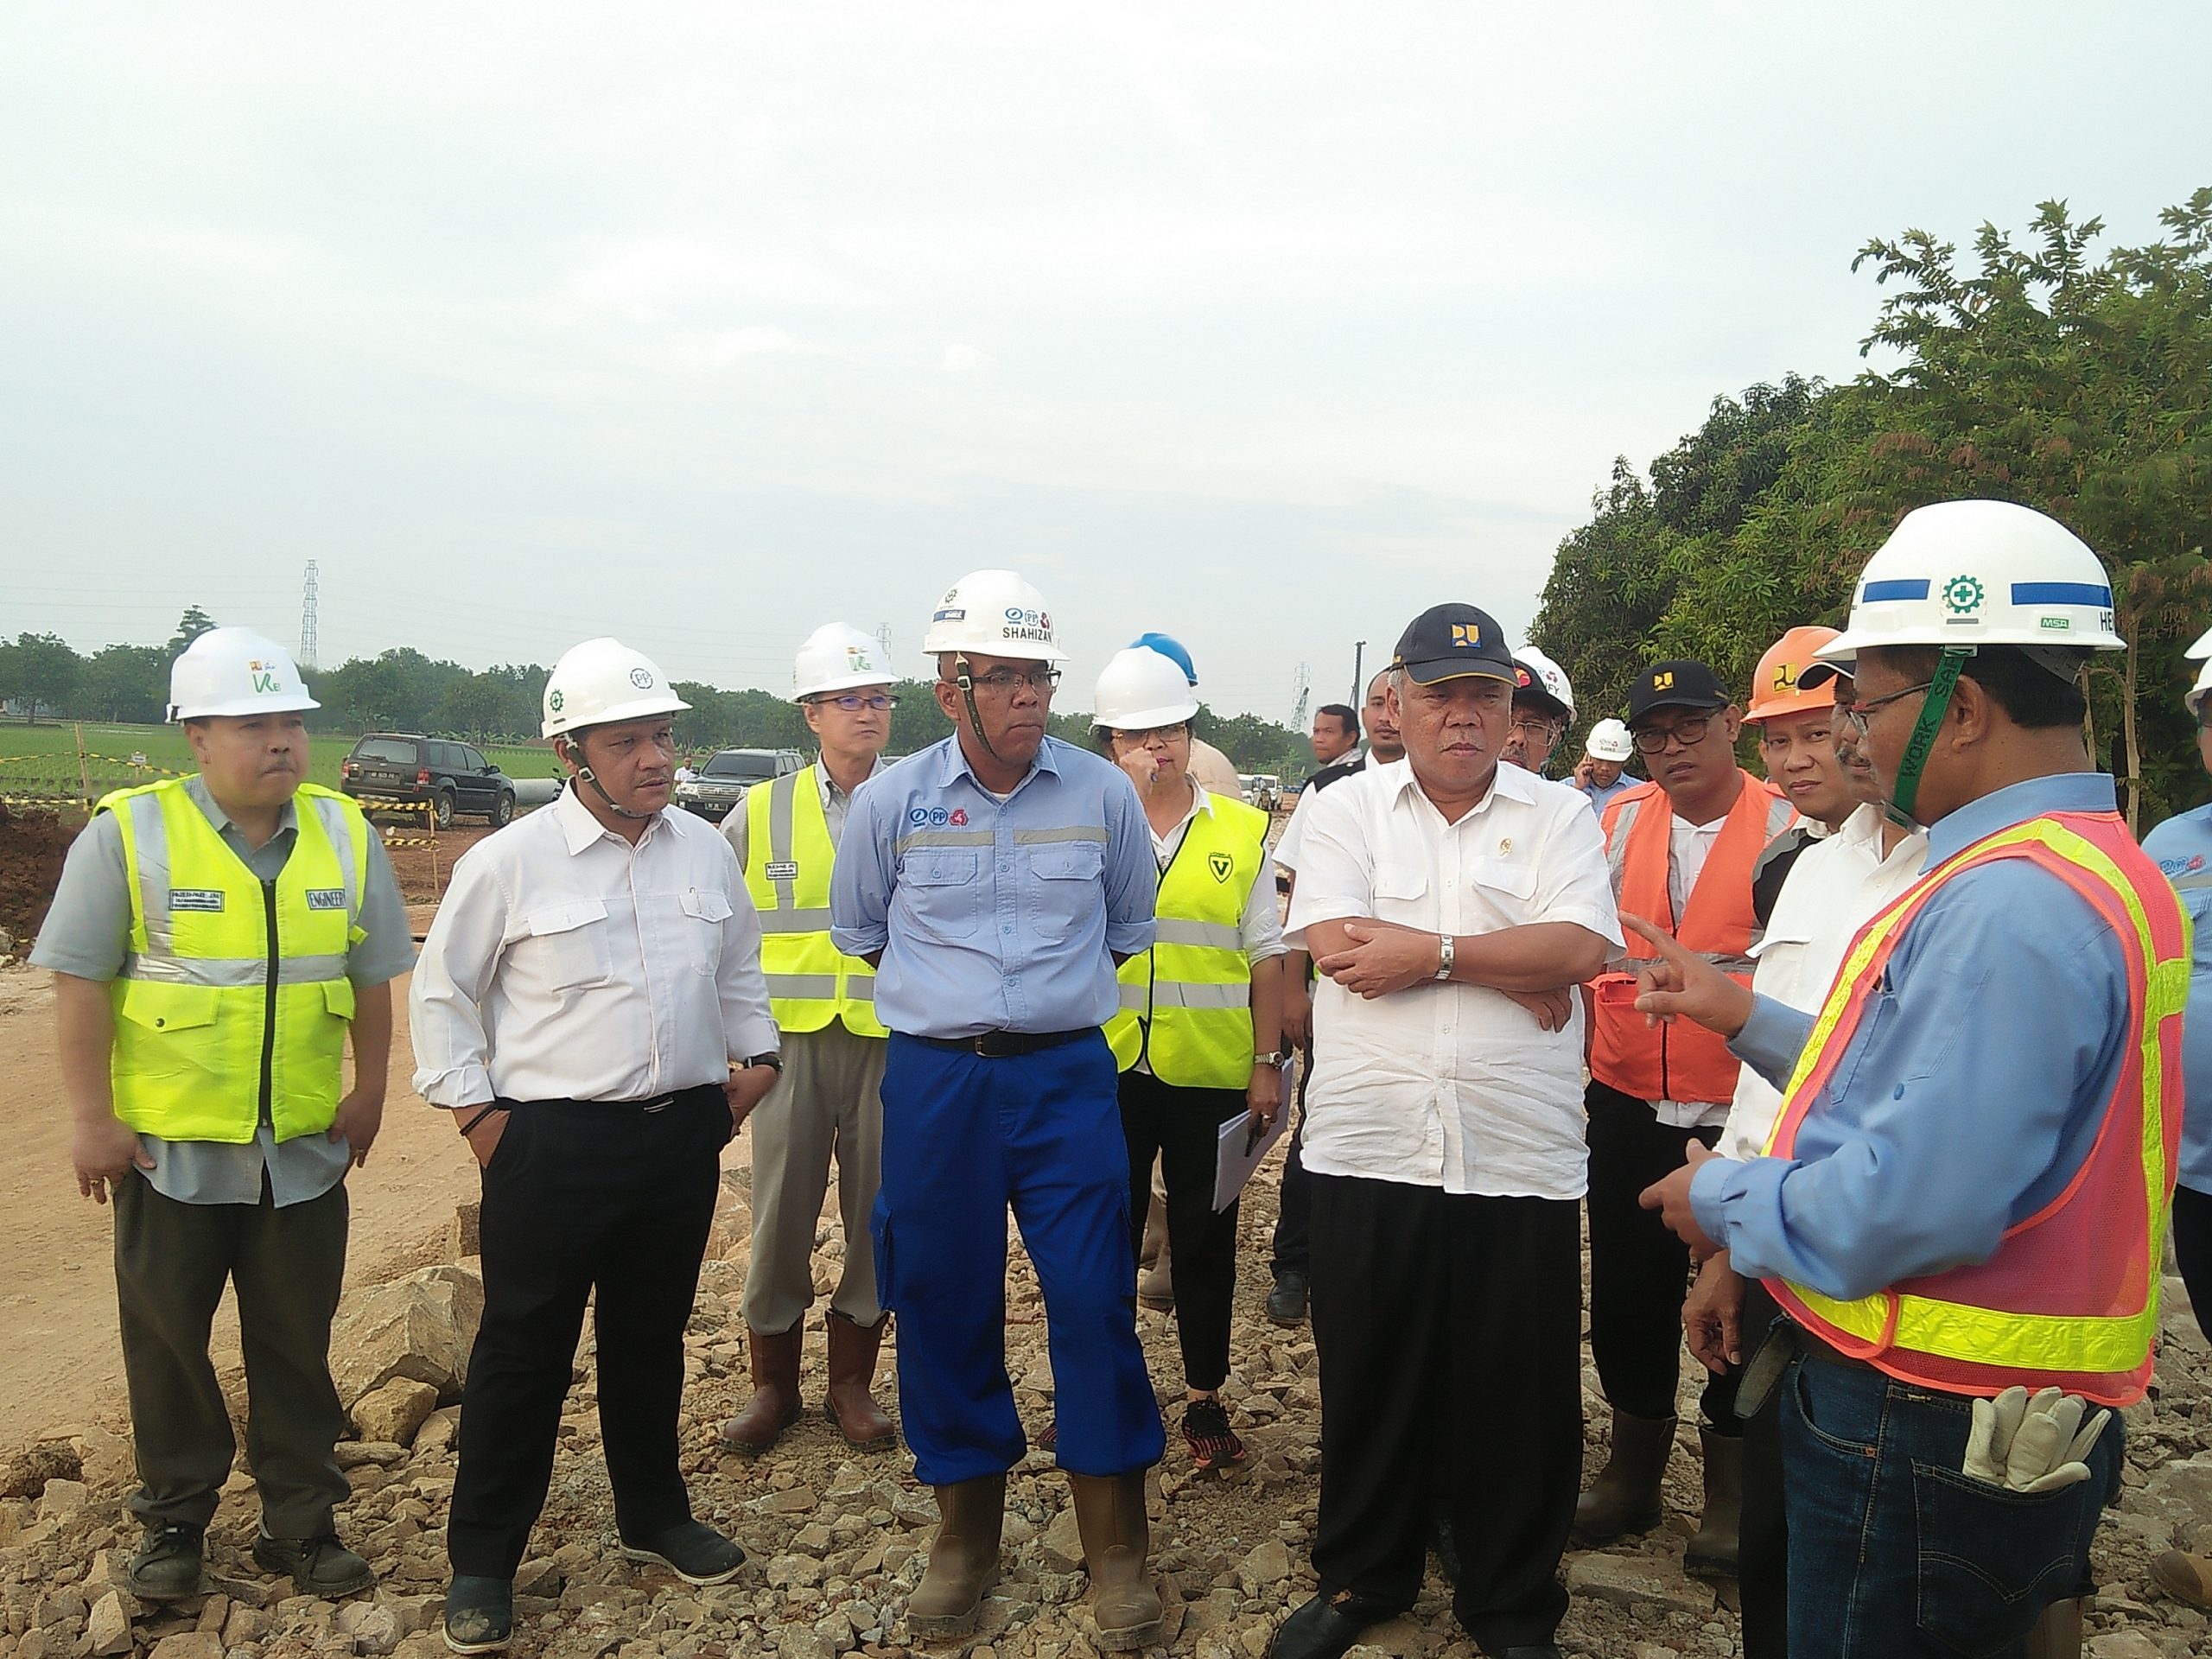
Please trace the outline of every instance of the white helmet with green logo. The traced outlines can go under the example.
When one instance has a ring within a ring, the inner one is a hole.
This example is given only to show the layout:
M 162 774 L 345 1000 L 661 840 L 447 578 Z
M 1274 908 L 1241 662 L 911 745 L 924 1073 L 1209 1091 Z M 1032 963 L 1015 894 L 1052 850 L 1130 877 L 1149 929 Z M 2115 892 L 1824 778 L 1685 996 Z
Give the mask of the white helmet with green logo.
M 1986 645 L 2115 651 L 2126 648 L 2114 629 L 2113 598 L 2106 569 L 2088 546 L 2059 522 L 2031 508 L 2002 501 L 1964 500 L 1923 506 L 1907 514 L 1865 566 L 1843 633 L 1815 653 L 1821 661 L 1848 664 L 1861 649 L 1895 646 L 1974 647 Z

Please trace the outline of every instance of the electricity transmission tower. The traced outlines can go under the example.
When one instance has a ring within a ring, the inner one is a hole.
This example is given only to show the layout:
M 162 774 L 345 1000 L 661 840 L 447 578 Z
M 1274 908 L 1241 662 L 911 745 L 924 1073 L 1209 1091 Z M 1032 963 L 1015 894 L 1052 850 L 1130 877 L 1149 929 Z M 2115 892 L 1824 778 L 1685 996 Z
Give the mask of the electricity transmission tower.
M 318 602 L 319 587 L 317 562 L 311 559 L 307 563 L 303 582 L 302 609 L 299 639 L 299 660 L 302 670 L 318 666 L 319 646 L 318 633 Z
M 1291 724 L 1294 730 L 1303 730 L 1307 724 L 1310 689 L 1310 675 L 1307 663 L 1300 662 L 1297 667 L 1294 681 L 1295 702 Z

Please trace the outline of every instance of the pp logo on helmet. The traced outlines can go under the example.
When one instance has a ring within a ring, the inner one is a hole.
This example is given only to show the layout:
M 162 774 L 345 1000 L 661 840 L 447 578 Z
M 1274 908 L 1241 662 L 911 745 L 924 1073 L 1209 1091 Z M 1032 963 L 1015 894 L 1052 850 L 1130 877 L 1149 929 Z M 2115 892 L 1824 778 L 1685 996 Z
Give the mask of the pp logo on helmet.
M 642 666 L 631 670 L 628 678 L 634 687 L 641 690 L 652 689 L 655 683 L 653 675 Z

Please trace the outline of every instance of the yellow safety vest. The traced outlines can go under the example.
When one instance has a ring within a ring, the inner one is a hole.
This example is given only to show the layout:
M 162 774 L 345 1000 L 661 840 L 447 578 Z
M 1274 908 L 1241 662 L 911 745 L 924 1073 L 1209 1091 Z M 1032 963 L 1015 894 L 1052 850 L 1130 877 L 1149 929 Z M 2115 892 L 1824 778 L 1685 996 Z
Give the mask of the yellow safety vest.
M 95 810 L 116 814 L 132 909 L 128 957 L 110 992 L 116 1014 L 111 1072 L 117 1117 L 134 1128 L 168 1139 L 245 1144 L 253 1139 L 265 1104 L 277 1141 L 327 1130 L 334 1120 L 343 1086 L 342 1055 L 356 1001 L 346 969 L 350 949 L 366 936 L 359 925 L 370 849 L 367 821 L 353 803 L 327 789 L 302 785 L 296 797 L 298 836 L 278 877 L 264 884 L 223 839 L 179 779 L 109 794 Z
M 817 766 L 810 766 L 750 789 L 745 798 L 748 832 L 746 880 L 763 927 L 762 966 L 770 995 L 772 1017 L 784 1033 L 819 1031 L 837 1019 L 855 1035 L 882 1038 L 888 1034 L 874 1014 L 874 969 L 864 961 L 839 953 L 830 938 L 829 903 L 835 850 L 820 796 Z
M 1210 811 L 1200 808 L 1159 880 L 1154 944 L 1119 969 L 1121 1009 L 1104 1027 L 1120 1071 L 1130 1070 L 1141 1056 L 1161 1081 L 1175 1086 L 1243 1090 L 1249 1081 L 1255 1052 L 1250 1007 L 1250 968 L 1242 944 L 1242 919 L 1255 880 L 1268 866 L 1266 816 L 1241 802 L 1211 794 Z

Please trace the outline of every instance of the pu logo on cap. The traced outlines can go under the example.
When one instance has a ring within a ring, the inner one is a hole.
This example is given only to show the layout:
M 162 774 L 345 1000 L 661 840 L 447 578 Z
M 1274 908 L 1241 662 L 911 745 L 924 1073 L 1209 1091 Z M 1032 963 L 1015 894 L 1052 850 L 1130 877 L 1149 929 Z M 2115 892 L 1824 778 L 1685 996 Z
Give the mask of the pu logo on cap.
M 1478 647 L 1481 644 L 1478 626 L 1471 624 L 1453 624 L 1452 627 L 1452 642 L 1454 649 L 1470 649 Z
M 1652 678 L 1652 690 L 1668 690 L 1673 689 L 1675 683 L 1675 676 L 1672 671 L 1664 671 L 1653 674 Z

